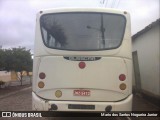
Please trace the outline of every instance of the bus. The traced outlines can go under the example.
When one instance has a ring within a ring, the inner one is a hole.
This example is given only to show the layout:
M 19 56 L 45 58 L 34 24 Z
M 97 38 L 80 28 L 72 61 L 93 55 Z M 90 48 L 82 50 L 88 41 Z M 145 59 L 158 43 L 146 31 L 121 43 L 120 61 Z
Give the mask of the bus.
M 34 54 L 32 96 L 32 110 L 49 111 L 66 111 L 89 112 L 103 111 L 107 112 L 114 111 L 132 111 L 132 71 L 131 38 L 131 29 L 130 16 L 128 12 L 120 10 L 105 8 L 55 8 L 41 11 L 37 14 L 36 25 L 35 46 Z

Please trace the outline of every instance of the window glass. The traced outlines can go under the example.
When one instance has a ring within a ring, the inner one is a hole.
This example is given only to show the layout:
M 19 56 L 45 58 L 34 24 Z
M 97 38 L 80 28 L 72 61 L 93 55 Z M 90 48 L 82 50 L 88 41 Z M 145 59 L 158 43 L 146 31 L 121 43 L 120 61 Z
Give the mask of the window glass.
M 119 47 L 122 41 L 124 33 L 126 21 L 124 16 L 115 14 L 99 13 L 56 13 L 52 14 L 48 14 L 42 15 L 40 19 L 41 31 L 44 43 L 47 47 L 55 49 L 72 50 L 84 51 L 87 50 L 98 50 L 111 49 Z

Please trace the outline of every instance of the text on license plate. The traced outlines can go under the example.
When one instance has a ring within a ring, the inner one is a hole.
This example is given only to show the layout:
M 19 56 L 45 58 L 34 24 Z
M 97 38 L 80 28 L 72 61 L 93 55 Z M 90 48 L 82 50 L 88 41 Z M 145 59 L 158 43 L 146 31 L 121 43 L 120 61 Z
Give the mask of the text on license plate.
M 73 93 L 74 96 L 90 96 L 90 90 L 74 90 Z

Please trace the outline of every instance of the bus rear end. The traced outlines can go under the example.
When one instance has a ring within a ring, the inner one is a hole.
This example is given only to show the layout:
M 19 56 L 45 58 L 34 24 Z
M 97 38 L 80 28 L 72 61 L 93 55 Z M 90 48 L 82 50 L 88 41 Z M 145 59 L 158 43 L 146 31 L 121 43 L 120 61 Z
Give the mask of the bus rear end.
M 109 9 L 84 9 L 79 8 L 75 9 L 67 8 L 65 9 L 56 9 L 41 11 L 37 14 L 36 33 L 35 45 L 34 68 L 32 100 L 33 100 L 33 110 L 69 111 L 91 111 L 89 112 L 98 111 L 131 111 L 132 107 L 132 68 L 131 45 L 130 22 L 130 18 L 127 12 Z

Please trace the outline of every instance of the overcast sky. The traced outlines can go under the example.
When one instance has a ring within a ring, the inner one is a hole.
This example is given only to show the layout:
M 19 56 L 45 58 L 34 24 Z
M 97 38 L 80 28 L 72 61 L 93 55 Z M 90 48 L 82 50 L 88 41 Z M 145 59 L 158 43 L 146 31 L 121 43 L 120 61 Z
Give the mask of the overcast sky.
M 99 7 L 114 8 L 123 10 L 127 10 L 131 15 L 132 35 L 139 31 L 152 22 L 153 22 L 160 17 L 159 9 L 160 9 L 159 5 L 160 0 L 0 0 L 0 47 L 2 44 L 3 48 L 9 48 L 21 46 L 25 47 L 33 52 L 34 43 L 35 25 L 36 13 L 42 9 L 60 7 Z

